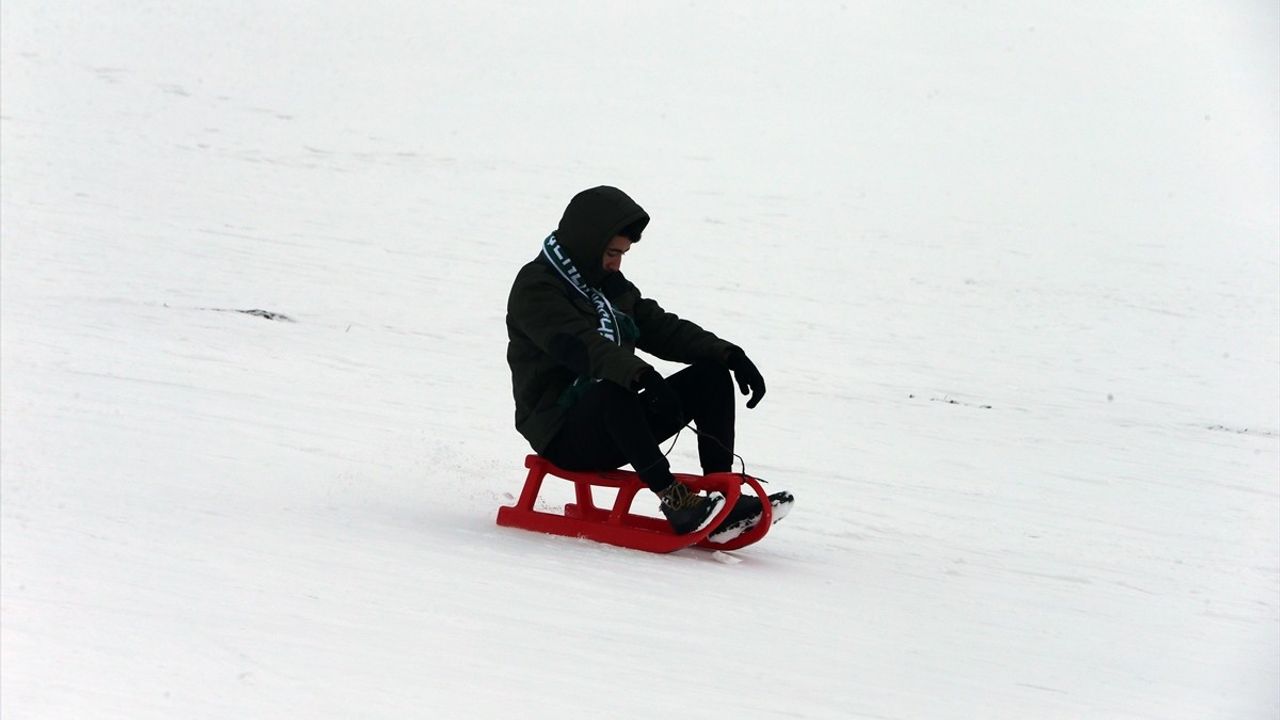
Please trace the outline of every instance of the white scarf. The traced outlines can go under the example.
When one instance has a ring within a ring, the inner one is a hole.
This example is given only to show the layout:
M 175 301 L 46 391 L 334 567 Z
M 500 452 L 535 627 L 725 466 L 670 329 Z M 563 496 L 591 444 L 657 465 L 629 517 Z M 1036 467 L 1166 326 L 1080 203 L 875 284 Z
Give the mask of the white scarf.
M 547 261 L 567 282 L 587 299 L 594 306 L 599 317 L 599 323 L 597 330 L 602 337 L 621 346 L 622 341 L 617 318 L 617 312 L 604 294 L 599 290 L 588 286 L 574 264 L 557 241 L 553 232 L 543 243 L 542 254 Z

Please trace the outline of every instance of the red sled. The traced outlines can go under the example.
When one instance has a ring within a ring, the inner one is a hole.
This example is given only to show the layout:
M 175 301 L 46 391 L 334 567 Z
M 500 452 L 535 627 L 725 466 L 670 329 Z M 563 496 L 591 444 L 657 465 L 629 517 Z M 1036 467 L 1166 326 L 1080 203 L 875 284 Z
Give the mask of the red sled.
M 551 534 L 584 538 L 611 545 L 657 553 L 668 553 L 692 546 L 713 550 L 735 550 L 759 541 L 770 529 L 772 522 L 772 508 L 766 493 L 754 477 L 731 472 L 715 473 L 704 476 L 676 473 L 676 479 L 696 491 L 719 491 L 727 499 L 713 521 L 700 531 L 683 535 L 675 535 L 665 519 L 631 513 L 631 507 L 638 493 L 647 489 L 635 472 L 620 470 L 600 472 L 578 472 L 563 470 L 539 455 L 527 455 L 525 465 L 529 472 L 517 504 L 498 508 L 497 525 Z M 761 499 L 762 516 L 756 525 L 737 537 L 722 543 L 711 542 L 708 537 L 725 519 L 739 498 L 744 484 Z M 548 474 L 574 483 L 576 501 L 565 505 L 561 514 L 534 509 L 534 505 L 544 479 Z M 592 494 L 593 487 L 615 488 L 617 493 L 611 508 L 597 507 Z

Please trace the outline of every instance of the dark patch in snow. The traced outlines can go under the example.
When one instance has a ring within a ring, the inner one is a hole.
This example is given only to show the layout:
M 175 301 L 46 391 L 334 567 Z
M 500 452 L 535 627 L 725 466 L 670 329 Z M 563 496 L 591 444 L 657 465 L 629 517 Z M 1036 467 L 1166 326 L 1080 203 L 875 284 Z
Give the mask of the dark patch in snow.
M 1236 434 L 1262 436 L 1263 437 L 1277 437 L 1277 432 L 1270 430 L 1232 427 L 1221 425 L 1211 425 L 1206 428 L 1212 431 L 1227 432 Z
M 992 405 L 967 402 L 957 400 L 949 396 L 931 397 L 927 399 L 932 402 L 937 402 L 945 404 L 984 409 L 992 409 Z M 908 399 L 915 399 L 917 396 L 913 394 L 909 394 Z
M 203 309 L 216 312 L 232 312 L 260 317 L 271 321 L 284 322 L 297 322 L 290 317 L 282 313 L 259 309 L 210 308 Z

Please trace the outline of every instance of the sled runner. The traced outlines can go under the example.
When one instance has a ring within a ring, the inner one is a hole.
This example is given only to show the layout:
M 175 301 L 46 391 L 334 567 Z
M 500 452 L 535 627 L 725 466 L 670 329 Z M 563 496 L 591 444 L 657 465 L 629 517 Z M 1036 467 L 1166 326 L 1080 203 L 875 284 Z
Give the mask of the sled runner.
M 719 491 L 727 499 L 713 521 L 700 531 L 676 536 L 665 519 L 634 514 L 630 510 L 638 492 L 648 491 L 636 473 L 630 471 L 578 472 L 563 470 L 539 455 L 527 455 L 524 466 L 529 470 L 521 495 L 515 505 L 500 507 L 497 516 L 497 525 L 553 534 L 585 538 L 612 545 L 658 553 L 668 553 L 691 546 L 714 550 L 734 550 L 757 542 L 768 532 L 772 523 L 772 510 L 769 499 L 757 480 L 747 475 L 727 472 L 703 476 L 675 473 L 676 479 L 695 491 Z M 725 519 L 741 495 L 743 483 L 760 498 L 763 515 L 755 526 L 733 539 L 719 544 L 707 538 Z M 567 480 L 575 485 L 575 501 L 564 506 L 563 513 L 549 512 L 533 508 L 543 481 L 549 475 Z M 615 488 L 618 492 L 611 508 L 596 506 L 592 491 L 594 487 Z

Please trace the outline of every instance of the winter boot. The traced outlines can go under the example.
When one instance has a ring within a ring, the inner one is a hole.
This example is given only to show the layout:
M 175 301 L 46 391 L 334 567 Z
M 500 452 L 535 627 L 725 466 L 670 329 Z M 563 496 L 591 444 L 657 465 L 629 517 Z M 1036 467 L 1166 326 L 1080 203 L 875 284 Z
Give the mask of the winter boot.
M 726 518 L 708 537 L 711 542 L 723 543 L 735 539 L 754 527 L 759 523 L 763 515 L 760 501 L 757 496 L 743 494 L 739 499 Z M 777 523 L 789 512 L 794 502 L 794 497 L 790 492 L 782 491 L 768 495 L 771 506 L 772 523 Z
M 723 495 L 716 493 L 706 496 L 693 493 L 684 485 L 677 481 L 665 489 L 657 493 L 661 501 L 660 508 L 677 535 L 683 535 L 696 532 L 706 527 L 720 510 L 725 502 Z

